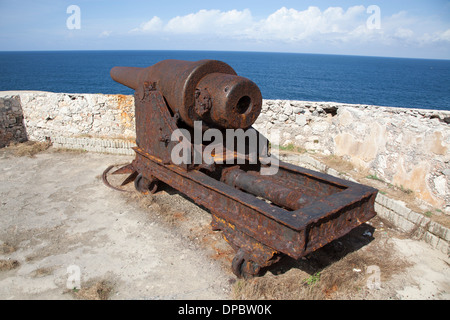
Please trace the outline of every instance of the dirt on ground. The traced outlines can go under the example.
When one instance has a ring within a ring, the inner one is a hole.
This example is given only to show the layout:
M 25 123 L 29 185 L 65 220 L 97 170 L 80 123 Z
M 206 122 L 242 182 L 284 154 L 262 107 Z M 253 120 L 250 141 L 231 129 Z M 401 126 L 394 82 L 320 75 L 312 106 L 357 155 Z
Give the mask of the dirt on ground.
M 132 183 L 123 188 L 129 192 L 120 192 L 107 187 L 102 180 L 102 173 L 110 164 L 116 167 L 131 161 L 133 157 L 80 152 L 35 147 L 33 152 L 17 151 L 25 145 L 0 148 L 0 299 L 219 299 L 450 299 L 450 258 L 423 242 L 410 239 L 377 217 L 313 253 L 299 260 L 284 257 L 276 264 L 264 271 L 261 277 L 250 279 L 236 279 L 229 268 L 235 253 L 222 237 L 221 233 L 212 231 L 210 213 L 165 184 L 156 194 L 143 195 L 135 191 Z M 109 182 L 117 187 L 126 176 L 108 175 Z

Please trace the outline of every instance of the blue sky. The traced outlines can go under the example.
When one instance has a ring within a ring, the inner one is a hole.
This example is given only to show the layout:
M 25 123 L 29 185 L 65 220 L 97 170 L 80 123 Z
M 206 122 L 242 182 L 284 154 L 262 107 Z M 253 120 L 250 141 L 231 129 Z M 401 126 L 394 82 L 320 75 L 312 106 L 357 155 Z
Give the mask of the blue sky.
M 266 0 L 252 1 L 241 0 L 213 1 L 193 0 L 189 1 L 99 0 L 33 0 L 0 0 L 0 51 L 24 50 L 201 50 L 264 51 L 406 57 L 450 59 L 450 0 L 428 0 L 386 1 L 382 0 L 336 1 L 318 0 L 300 1 L 270 1 Z M 80 7 L 80 29 L 68 29 L 67 22 L 72 14 L 66 11 L 71 4 Z

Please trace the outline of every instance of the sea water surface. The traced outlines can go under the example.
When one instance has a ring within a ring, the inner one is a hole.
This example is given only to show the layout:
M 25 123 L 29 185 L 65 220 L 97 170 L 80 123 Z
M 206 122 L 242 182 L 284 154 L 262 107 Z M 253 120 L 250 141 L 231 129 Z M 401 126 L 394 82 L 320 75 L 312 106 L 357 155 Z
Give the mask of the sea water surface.
M 108 73 L 113 66 L 147 67 L 165 59 L 197 60 L 204 59 L 214 59 L 224 61 L 234 68 L 239 75 L 249 78 L 259 86 L 264 99 L 278 99 L 337 102 L 411 108 L 450 110 L 450 60 L 436 60 L 334 55 L 283 53 L 197 51 L 39 51 L 35 52 L 0 52 L 0 90 L 38 90 L 55 92 L 78 93 L 133 94 L 132 90 L 113 81 Z

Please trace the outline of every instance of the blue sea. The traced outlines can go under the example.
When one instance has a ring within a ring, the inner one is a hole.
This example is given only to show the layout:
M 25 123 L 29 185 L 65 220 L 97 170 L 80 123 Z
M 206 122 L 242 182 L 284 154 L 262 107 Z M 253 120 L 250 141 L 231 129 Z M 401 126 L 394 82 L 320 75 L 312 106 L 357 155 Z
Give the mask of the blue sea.
M 450 60 L 436 60 L 312 54 L 245 52 L 194 51 L 57 51 L 47 52 L 0 52 L 0 90 L 39 90 L 56 92 L 77 93 L 134 94 L 132 90 L 113 81 L 108 73 L 113 66 L 146 67 L 165 59 L 197 60 L 204 59 L 214 59 L 224 61 L 233 67 L 239 75 L 249 78 L 259 86 L 264 99 L 281 99 L 315 101 L 328 101 L 359 104 L 366 104 L 397 107 L 450 110 Z

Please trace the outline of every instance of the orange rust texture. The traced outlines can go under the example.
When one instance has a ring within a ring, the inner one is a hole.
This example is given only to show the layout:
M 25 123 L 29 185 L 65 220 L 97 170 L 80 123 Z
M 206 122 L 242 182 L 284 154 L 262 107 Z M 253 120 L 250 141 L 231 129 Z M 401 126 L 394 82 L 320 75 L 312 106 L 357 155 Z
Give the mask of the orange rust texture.
M 128 129 L 134 131 L 135 131 L 135 125 L 134 102 L 134 97 L 132 96 L 126 95 L 122 95 L 118 94 L 117 96 L 116 94 L 117 100 L 117 109 L 119 110 L 120 114 L 121 128 L 122 126 L 123 130 Z
M 236 252 L 228 245 L 228 241 L 224 234 L 212 230 L 210 226 L 207 226 L 201 230 L 201 236 L 199 236 L 200 241 L 204 247 L 211 248 L 213 250 L 210 256 L 212 259 L 224 262 L 225 263 L 231 263 Z

